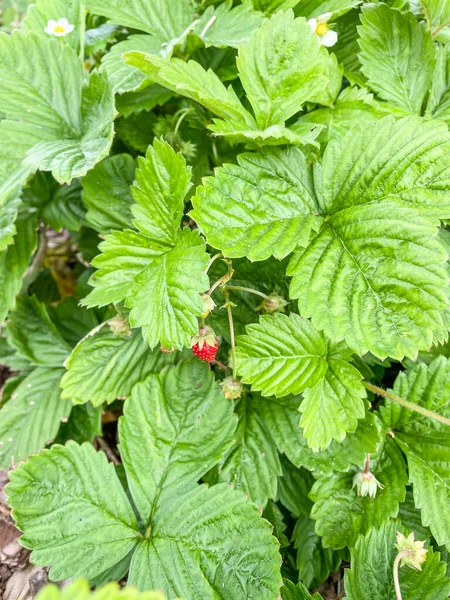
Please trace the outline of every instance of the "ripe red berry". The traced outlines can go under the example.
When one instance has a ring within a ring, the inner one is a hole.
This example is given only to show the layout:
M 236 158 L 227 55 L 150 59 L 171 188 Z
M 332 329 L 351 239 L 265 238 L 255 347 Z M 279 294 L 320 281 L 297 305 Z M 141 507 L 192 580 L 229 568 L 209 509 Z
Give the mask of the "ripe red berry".
M 210 362 L 214 362 L 219 346 L 219 341 L 213 330 L 207 326 L 202 326 L 199 330 L 199 334 L 191 338 L 191 347 L 194 354 L 203 361 Z

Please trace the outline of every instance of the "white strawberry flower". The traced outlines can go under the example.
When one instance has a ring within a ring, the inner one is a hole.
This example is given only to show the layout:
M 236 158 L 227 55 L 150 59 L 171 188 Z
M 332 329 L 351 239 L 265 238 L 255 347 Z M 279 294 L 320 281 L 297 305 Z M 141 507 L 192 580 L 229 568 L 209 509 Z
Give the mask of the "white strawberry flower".
M 69 23 L 69 21 L 65 18 L 61 18 L 57 21 L 53 20 L 49 20 L 44 30 L 47 34 L 52 35 L 59 37 L 62 37 L 67 35 L 73 31 L 75 27 L 74 25 Z
M 316 18 L 313 18 L 308 21 L 311 31 L 317 35 L 320 44 L 327 47 L 331 47 L 335 45 L 338 39 L 338 35 L 336 31 L 331 30 L 328 24 L 329 19 L 331 18 L 333 13 L 329 12 L 321 15 Z

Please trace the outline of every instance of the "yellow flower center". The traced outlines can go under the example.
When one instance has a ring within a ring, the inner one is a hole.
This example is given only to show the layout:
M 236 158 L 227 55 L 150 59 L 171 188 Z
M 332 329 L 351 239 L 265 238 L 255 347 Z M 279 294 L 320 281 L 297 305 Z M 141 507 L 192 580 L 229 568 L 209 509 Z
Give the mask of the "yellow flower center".
M 65 32 L 65 28 L 64 27 L 60 25 L 56 25 L 54 28 L 54 32 L 57 33 L 63 33 Z
M 326 22 L 320 22 L 322 23 L 318 23 L 316 29 L 316 34 L 320 36 L 322 36 L 326 34 L 329 30 L 329 28 Z

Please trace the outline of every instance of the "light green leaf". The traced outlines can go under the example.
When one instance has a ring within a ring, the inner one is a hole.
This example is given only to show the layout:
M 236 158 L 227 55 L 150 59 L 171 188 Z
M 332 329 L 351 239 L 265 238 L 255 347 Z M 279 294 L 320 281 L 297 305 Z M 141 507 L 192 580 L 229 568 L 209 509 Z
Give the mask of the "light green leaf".
M 440 243 L 433 239 L 437 235 L 436 222 L 424 217 L 434 215 L 444 218 L 447 213 L 448 166 L 443 158 L 450 141 L 448 134 L 437 122 L 425 122 L 412 117 L 395 122 L 391 117 L 360 128 L 355 127 L 343 138 L 332 140 L 326 148 L 322 165 L 315 168 L 315 183 L 321 211 L 329 215 L 320 232 L 310 241 L 306 249 L 298 249 L 290 263 L 288 273 L 293 276 L 290 292 L 292 298 L 298 298 L 301 315 L 312 318 L 313 325 L 335 341 L 345 338 L 350 347 L 362 355 L 368 350 L 380 358 L 388 356 L 399 359 L 406 355 L 414 358 L 419 350 L 431 347 L 434 332 L 441 333 L 446 330 L 441 313 L 448 305 L 444 268 L 447 255 Z
M 63 17 L 67 19 L 69 23 L 75 26 L 74 30 L 61 38 L 63 42 L 70 45 L 75 51 L 79 51 L 80 37 L 80 25 L 81 19 L 80 0 L 36 0 L 27 10 L 27 14 L 21 25 L 21 29 L 27 33 L 32 32 L 44 40 L 48 40 L 49 36 L 45 31 L 49 20 L 53 20 L 57 21 Z
M 345 588 L 349 600 L 367 600 L 370 596 L 370 600 L 395 600 L 396 596 L 394 587 L 392 566 L 398 551 L 395 547 L 396 534 L 399 524 L 390 520 L 378 529 L 371 529 L 364 537 L 360 536 L 357 541 L 355 548 L 351 550 L 351 570 L 345 570 Z M 450 580 L 445 576 L 446 566 L 440 559 L 440 555 L 429 548 L 421 572 L 406 566 L 401 568 L 399 574 L 401 591 L 403 600 L 445 600 L 450 592 Z
M 427 105 L 426 114 L 433 118 L 443 120 L 448 124 L 450 121 L 450 85 L 449 78 L 450 74 L 448 69 L 449 59 L 448 54 L 449 46 L 436 46 L 436 65 Z
M 450 472 L 450 440 L 447 431 L 444 433 L 431 435 L 427 433 L 419 434 L 412 433 L 408 434 L 396 433 L 395 439 L 407 457 L 409 472 L 409 478 L 413 486 L 414 499 L 416 507 L 421 509 L 422 524 L 429 527 L 434 537 L 439 545 L 450 547 L 450 486 L 449 482 Z
M 317 17 L 326 13 L 333 13 L 332 20 L 346 13 L 354 7 L 358 6 L 362 0 L 301 0 L 297 3 L 294 11 L 296 15 L 301 15 L 307 18 Z
M 238 165 L 225 165 L 215 170 L 215 177 L 205 178 L 203 186 L 199 187 L 192 201 L 194 210 L 189 214 L 199 225 L 209 244 L 220 249 L 231 258 L 246 256 L 251 260 L 264 260 L 273 255 L 279 259 L 284 258 L 299 244 L 306 245 L 312 229 L 319 229 L 322 218 L 315 215 L 319 210 L 312 180 L 312 173 L 305 156 L 299 149 L 292 147 L 284 150 L 268 150 L 258 154 L 243 154 L 238 157 Z M 222 226 L 217 227 L 218 218 Z
M 423 22 L 418 23 L 416 17 L 409 13 L 405 13 L 381 3 L 364 7 L 361 14 L 362 26 L 358 27 L 360 38 L 359 42 L 361 49 L 359 56 L 362 67 L 362 71 L 367 78 L 369 87 L 385 100 L 400 108 L 413 113 L 420 114 L 424 99 L 430 88 L 435 64 L 435 52 L 432 38 Z
M 257 506 L 264 507 L 268 499 L 276 497 L 277 485 L 277 477 L 282 474 L 277 450 L 270 433 L 264 421 L 260 416 L 260 399 L 246 396 L 239 403 L 236 411 L 239 419 L 233 445 L 219 465 L 219 481 L 229 482 L 238 489 L 243 490 Z
M 150 4 L 145 0 L 129 0 L 125 3 L 120 0 L 86 0 L 86 8 L 94 13 L 108 18 L 114 23 L 149 33 L 167 42 L 174 38 L 178 38 L 191 24 L 194 19 L 194 4 L 189 0 L 153 0 Z
M 116 108 L 122 117 L 128 117 L 133 114 L 138 115 L 144 111 L 150 111 L 158 106 L 162 106 L 171 99 L 174 93 L 157 84 L 152 84 L 137 90 L 124 93 L 116 97 Z M 148 141 L 145 146 L 147 150 Z M 143 137 L 145 134 L 145 129 L 143 133 Z
M 80 61 L 74 50 L 68 45 L 62 46 L 56 38 L 43 41 L 34 34 L 25 35 L 16 30 L 12 35 L 0 34 L 0 111 L 6 114 L 0 125 L 0 140 L 14 158 L 15 164 L 0 180 L 0 198 L 25 180 L 26 176 L 38 169 L 50 171 L 60 183 L 69 182 L 75 177 L 82 176 L 97 162 L 106 155 L 112 142 L 114 109 L 112 95 L 105 77 L 100 76 L 95 72 L 90 76 L 88 84 L 84 84 L 84 75 Z
M 118 154 L 104 160 L 100 163 L 82 179 L 83 201 L 88 209 L 86 219 L 91 226 L 104 235 L 116 229 L 120 230 L 132 227 L 132 220 L 131 205 L 133 201 L 130 188 L 134 178 L 136 164 L 133 158 L 128 154 Z
M 162 354 L 159 349 L 151 351 L 143 339 L 140 331 L 136 330 L 131 332 L 129 336 L 115 336 L 106 324 L 100 331 L 83 339 L 76 347 L 65 363 L 67 370 L 61 384 L 63 398 L 71 398 L 74 404 L 82 404 L 91 401 L 94 406 L 98 406 L 105 402 L 111 403 L 117 398 L 127 397 L 135 384 L 145 379 L 148 374 L 155 372 L 174 359 L 174 355 Z
M 277 12 L 281 10 L 287 10 L 294 7 L 301 0 L 250 0 L 256 10 L 260 10 L 268 14 Z
M 7 488 L 8 500 L 13 509 L 13 515 L 19 528 L 25 532 L 20 543 L 33 551 L 31 560 L 38 565 L 52 565 L 49 576 L 54 580 L 80 576 L 91 578 L 115 564 L 133 549 L 139 537 L 136 519 L 125 493 L 115 473 L 114 465 L 108 462 L 105 454 L 96 452 L 90 444 L 79 445 L 69 441 L 66 446 L 55 445 L 52 449 L 30 458 L 27 462 L 10 473 L 10 483 Z
M 7 198 L 4 203 L 0 207 L 0 252 L 4 251 L 13 241 L 17 231 L 15 225 L 16 218 L 21 206 L 21 200 L 19 195 L 12 193 Z
M 205 243 L 195 230 L 184 229 L 173 249 L 157 257 L 140 273 L 135 278 L 135 285 L 127 297 L 126 304 L 131 308 L 130 322 L 133 327 L 141 326 L 144 339 L 152 348 L 159 343 L 169 349 L 174 347 L 180 349 L 185 346 L 190 346 L 190 339 L 198 330 L 198 318 L 203 310 L 203 301 L 200 294 L 208 289 L 209 280 L 205 272 L 210 256 L 206 253 Z
M 138 167 L 136 173 L 136 181 L 132 188 L 132 193 L 136 203 L 132 207 L 132 212 L 135 218 L 134 224 L 144 235 L 158 243 L 173 248 L 176 244 L 184 208 L 184 199 L 191 185 L 191 168 L 186 166 L 186 162 L 182 154 L 174 152 L 171 146 L 162 140 L 155 139 L 153 146 L 149 146 L 145 158 L 141 157 L 138 160 Z
M 285 121 L 301 110 L 302 104 L 326 87 L 328 80 L 323 74 L 325 67 L 325 55 L 321 52 L 317 39 L 304 19 L 295 19 L 292 10 L 285 13 L 280 12 L 267 21 L 253 33 L 248 44 L 240 47 L 237 60 L 239 75 L 255 114 L 257 126 L 264 129 L 273 125 L 284 125 Z
M 224 483 L 210 488 L 198 485 L 183 495 L 182 500 L 175 498 L 161 506 L 155 516 L 151 539 L 141 541 L 132 559 L 128 583 L 143 589 L 162 588 L 171 598 L 178 595 L 194 600 L 210 600 L 234 598 L 276 598 L 281 582 L 279 572 L 280 560 L 277 549 L 279 543 L 270 534 L 270 524 L 259 517 L 259 512 L 256 506 L 246 501 L 242 493 L 232 490 Z
M 309 593 L 307 589 L 302 582 L 298 582 L 296 586 L 290 581 L 285 579 L 281 588 L 281 600 L 322 600 L 321 596 L 316 592 L 312 597 Z
M 318 108 L 300 117 L 299 122 L 304 123 L 309 125 L 318 124 L 326 126 L 325 130 L 320 134 L 319 140 L 328 143 L 328 141 L 334 137 L 341 137 L 348 133 L 349 129 L 357 123 L 363 123 L 377 120 L 386 115 L 378 108 L 376 103 L 373 99 L 373 95 L 362 89 L 355 87 L 347 87 L 340 93 L 333 106 L 329 108 Z
M 16 226 L 17 232 L 14 238 L 13 243 L 0 253 L 0 323 L 4 322 L 9 310 L 15 306 L 15 299 L 22 286 L 22 279 L 27 269 L 31 257 L 37 245 L 37 235 L 36 233 L 37 221 L 36 215 L 27 215 L 25 214 L 16 220 Z
M 30 360 L 31 364 L 38 366 L 61 367 L 71 350 L 49 318 L 44 305 L 40 303 L 35 296 L 19 296 L 16 302 L 17 306 L 15 310 L 10 313 L 7 327 L 9 344 L 21 354 Z
M 120 588 L 118 583 L 112 582 L 91 592 L 89 584 L 86 580 L 76 580 L 67 586 L 62 590 L 57 586 L 50 584 L 45 586 L 36 597 L 36 600 L 167 600 L 165 595 L 161 592 L 139 592 L 132 588 Z
M 268 398 L 260 397 L 258 409 L 280 452 L 285 453 L 289 460 L 297 466 L 304 466 L 308 469 L 319 474 L 332 471 L 347 471 L 350 466 L 363 464 L 366 454 L 375 452 L 381 440 L 379 421 L 372 412 L 367 412 L 365 417 L 359 421 L 356 429 L 351 435 L 347 435 L 341 443 L 332 441 L 326 450 L 319 452 L 313 452 L 308 446 L 308 441 L 303 435 L 300 425 L 301 415 L 299 411 L 300 397 Z
M 450 5 L 448 0 L 420 0 L 425 16 L 428 25 L 434 36 L 446 26 L 450 23 Z
M 151 526 L 155 513 L 164 512 L 166 504 L 174 499 L 180 501 L 180 496 L 197 486 L 198 479 L 220 460 L 223 454 L 231 445 L 236 423 L 231 404 L 223 395 L 208 366 L 192 358 L 157 375 L 153 375 L 134 387 L 131 397 L 125 402 L 124 415 L 119 421 L 120 453 L 126 469 L 128 482 L 135 504 L 146 527 Z
M 357 425 L 357 420 L 363 417 L 365 412 L 363 398 L 367 395 L 361 381 L 362 377 L 355 367 L 350 364 L 351 352 L 344 345 L 329 346 L 323 334 L 315 331 L 309 322 L 292 313 L 290 317 L 280 314 L 272 316 L 261 317 L 259 324 L 246 326 L 247 334 L 237 339 L 236 358 L 237 370 L 244 382 L 252 384 L 252 389 L 260 391 L 265 395 L 283 396 L 287 394 L 304 392 L 304 398 L 299 410 L 303 413 L 300 422 L 304 434 L 313 450 L 326 448 L 332 440 L 342 441 L 347 431 L 354 431 Z
M 86 30 L 84 39 L 85 47 L 85 54 L 87 55 L 94 54 L 98 52 L 104 51 L 109 43 L 114 41 L 120 30 L 119 26 L 107 23 L 103 23 L 93 28 Z
M 339 549 L 347 546 L 354 547 L 359 533 L 365 534 L 372 527 L 378 527 L 392 517 L 396 518 L 399 508 L 399 503 L 404 500 L 407 478 L 404 460 L 400 451 L 392 439 L 387 437 L 378 453 L 371 456 L 371 471 L 384 488 L 378 490 L 375 498 L 357 496 L 356 489 L 352 489 L 352 480 L 356 471 L 352 469 L 347 473 L 338 473 L 332 476 L 326 474 L 319 478 L 313 487 L 310 496 L 314 503 L 311 516 L 316 522 L 316 532 L 322 539 L 324 546 Z
M 162 41 L 160 38 L 141 34 L 135 34 L 130 36 L 125 40 L 113 45 L 109 51 L 103 56 L 100 68 L 100 72 L 106 72 L 109 80 L 114 92 L 121 94 L 138 88 L 145 79 L 145 75 L 138 69 L 126 64 L 123 58 L 123 54 L 127 52 L 134 51 L 158 55 L 160 54 Z
M 67 418 L 71 410 L 71 400 L 61 400 L 59 384 L 64 371 L 61 367 L 56 369 L 44 367 L 39 367 L 26 376 L 0 411 L 0 468 L 5 469 L 27 459 L 29 455 L 38 452 L 55 438 L 63 418 Z
M 203 14 L 194 31 L 204 42 L 206 47 L 214 46 L 220 48 L 232 47 L 237 49 L 240 45 L 248 42 L 253 31 L 261 25 L 263 18 L 263 14 L 257 11 L 253 10 L 250 4 L 243 4 L 232 8 L 232 1 L 228 0 L 215 7 L 209 6 Z

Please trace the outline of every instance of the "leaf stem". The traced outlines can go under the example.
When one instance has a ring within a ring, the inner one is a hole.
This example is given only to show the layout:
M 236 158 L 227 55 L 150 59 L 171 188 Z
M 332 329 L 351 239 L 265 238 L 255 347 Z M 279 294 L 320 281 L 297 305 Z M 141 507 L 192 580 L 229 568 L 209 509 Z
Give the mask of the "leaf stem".
M 225 306 L 227 310 L 229 323 L 230 334 L 230 338 L 232 361 L 232 372 L 233 378 L 236 378 L 236 369 L 235 346 L 235 342 L 234 327 L 232 311 L 232 304 L 229 299 L 229 294 L 226 288 L 223 292 L 226 302 Z
M 403 551 L 398 553 L 394 561 L 393 568 L 393 574 L 394 584 L 396 595 L 396 600 L 402 600 L 402 596 L 401 591 L 399 579 L 399 563 L 403 557 L 408 555 L 410 553 L 407 551 Z
M 218 253 L 211 258 L 205 270 L 205 273 L 207 273 L 214 262 L 216 260 L 219 258 L 223 258 L 223 257 L 222 253 Z
M 259 291 L 252 288 L 245 287 L 241 286 L 236 286 L 232 285 L 232 286 L 227 285 L 226 288 L 228 290 L 234 290 L 243 291 L 257 295 L 265 299 L 266 299 L 270 298 L 265 294 Z
M 363 381 L 363 384 L 366 388 L 376 394 L 387 398 L 403 406 L 424 416 L 446 425 L 450 427 L 450 419 L 429 410 L 398 396 L 379 387 Z
M 210 288 L 207 293 L 209 296 L 213 293 L 215 289 L 221 285 L 223 285 L 229 281 L 233 275 L 233 271 L 232 267 L 231 262 L 228 258 L 224 260 L 227 262 L 228 268 L 228 272 L 223 276 L 216 281 Z

